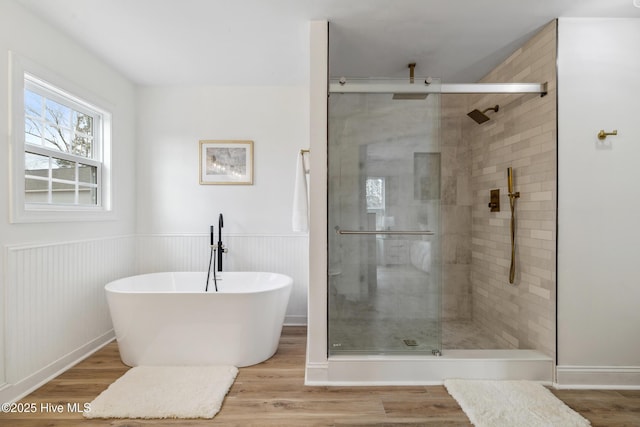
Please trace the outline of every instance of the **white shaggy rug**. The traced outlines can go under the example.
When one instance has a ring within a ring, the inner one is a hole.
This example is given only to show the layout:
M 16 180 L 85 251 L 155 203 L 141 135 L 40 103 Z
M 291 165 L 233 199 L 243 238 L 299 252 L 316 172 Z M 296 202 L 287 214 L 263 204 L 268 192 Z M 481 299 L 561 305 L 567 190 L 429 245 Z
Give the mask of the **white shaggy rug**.
M 538 427 L 579 427 L 590 426 L 590 422 L 574 411 L 557 398 L 541 384 L 528 381 L 499 381 L 477 380 L 463 380 L 451 379 L 444 382 L 445 387 L 450 395 L 455 398 L 473 425 L 477 427 Z
M 213 418 L 220 409 L 224 398 L 236 377 L 238 370 L 235 366 L 173 366 L 169 367 L 153 366 L 141 366 L 130 369 L 90 403 L 90 409 L 82 414 L 87 418 Z

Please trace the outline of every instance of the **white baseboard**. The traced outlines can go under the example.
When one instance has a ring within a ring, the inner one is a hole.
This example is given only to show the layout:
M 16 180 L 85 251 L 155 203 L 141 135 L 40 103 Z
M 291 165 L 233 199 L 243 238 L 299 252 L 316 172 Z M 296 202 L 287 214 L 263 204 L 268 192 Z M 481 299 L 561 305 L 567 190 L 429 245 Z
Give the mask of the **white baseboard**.
M 0 403 L 10 403 L 19 400 L 89 356 L 113 340 L 115 337 L 113 330 L 110 331 L 91 341 L 79 348 L 55 361 L 49 365 L 15 384 L 5 384 L 0 390 Z
M 308 386 L 313 386 L 326 385 L 328 376 L 328 363 L 319 363 L 307 362 L 305 372 L 305 379 L 304 384 Z
M 640 366 L 556 366 L 556 382 L 553 386 L 559 389 L 640 389 Z

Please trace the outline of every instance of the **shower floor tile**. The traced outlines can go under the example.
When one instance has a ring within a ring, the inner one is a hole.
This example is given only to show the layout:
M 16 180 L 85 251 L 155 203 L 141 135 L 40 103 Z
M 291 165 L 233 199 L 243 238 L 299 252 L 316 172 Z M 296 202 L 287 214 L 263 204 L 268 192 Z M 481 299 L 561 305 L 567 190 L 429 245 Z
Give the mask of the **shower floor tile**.
M 411 268 L 378 266 L 376 288 L 365 300 L 353 301 L 335 292 L 330 302 L 329 350 L 331 354 L 431 354 L 432 350 L 449 349 L 500 349 L 499 343 L 470 320 L 443 320 L 441 325 L 438 317 L 440 310 L 438 306 L 439 298 L 438 293 L 428 274 Z
M 476 325 L 470 320 L 444 320 L 442 326 L 442 349 L 499 349 L 503 347 L 488 333 Z

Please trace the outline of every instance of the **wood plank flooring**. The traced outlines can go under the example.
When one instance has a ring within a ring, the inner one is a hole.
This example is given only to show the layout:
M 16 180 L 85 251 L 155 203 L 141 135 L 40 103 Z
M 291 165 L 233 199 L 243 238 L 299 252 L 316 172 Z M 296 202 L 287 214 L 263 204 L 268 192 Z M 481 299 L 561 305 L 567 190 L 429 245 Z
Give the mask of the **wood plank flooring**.
M 117 426 L 121 427 L 226 425 L 231 426 L 338 426 L 354 425 L 369 426 L 470 426 L 469 421 L 457 403 L 442 386 L 388 387 L 307 387 L 303 385 L 306 342 L 306 328 L 285 326 L 277 355 L 261 364 L 241 369 L 219 412 L 213 420 L 86 420 L 76 409 L 91 401 L 111 383 L 130 368 L 121 363 L 116 344 L 112 343 L 24 398 L 21 403 L 35 404 L 36 413 L 0 413 L 0 426 L 31 427 Z M 564 390 L 553 390 L 554 394 L 590 421 L 593 426 L 622 427 L 640 426 L 640 391 Z M 55 409 L 60 404 L 65 409 L 59 413 L 47 412 L 47 408 Z

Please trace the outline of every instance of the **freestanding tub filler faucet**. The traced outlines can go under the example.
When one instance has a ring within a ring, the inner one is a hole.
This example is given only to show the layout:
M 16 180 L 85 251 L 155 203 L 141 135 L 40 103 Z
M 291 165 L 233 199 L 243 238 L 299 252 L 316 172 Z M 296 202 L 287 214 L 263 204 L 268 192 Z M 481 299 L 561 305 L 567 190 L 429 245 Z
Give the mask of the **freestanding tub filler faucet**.
M 210 227 L 210 256 L 205 287 L 205 292 L 208 292 L 209 282 L 210 277 L 212 269 L 213 254 L 216 250 L 214 243 L 214 227 L 212 224 Z M 215 267 L 214 265 L 213 274 L 215 291 L 218 292 L 217 280 L 215 272 Z
M 218 229 L 217 255 L 217 271 L 222 271 L 222 263 L 223 257 L 222 259 L 223 252 L 227 252 L 227 250 L 224 246 L 222 242 L 221 233 L 223 226 L 223 215 L 220 212 L 219 216 Z

